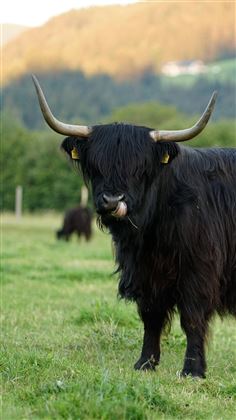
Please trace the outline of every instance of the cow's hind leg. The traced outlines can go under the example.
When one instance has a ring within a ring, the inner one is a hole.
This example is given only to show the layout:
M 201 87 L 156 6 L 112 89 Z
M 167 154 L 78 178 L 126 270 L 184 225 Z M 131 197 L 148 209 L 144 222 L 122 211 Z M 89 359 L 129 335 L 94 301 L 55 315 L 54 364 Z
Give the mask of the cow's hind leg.
M 194 321 L 181 313 L 181 326 L 186 333 L 187 341 L 187 345 L 182 373 L 182 376 L 186 376 L 191 375 L 192 377 L 196 377 L 205 378 L 206 365 L 205 354 L 205 343 L 208 327 L 208 323 L 209 317 L 205 317 L 204 319 Z
M 137 370 L 155 370 L 155 366 L 159 363 L 160 357 L 160 341 L 161 333 L 168 319 L 168 312 L 160 312 L 149 310 L 141 310 L 139 307 L 139 312 L 140 316 L 143 321 L 144 325 L 144 333 L 142 351 L 139 360 L 135 363 L 134 368 Z

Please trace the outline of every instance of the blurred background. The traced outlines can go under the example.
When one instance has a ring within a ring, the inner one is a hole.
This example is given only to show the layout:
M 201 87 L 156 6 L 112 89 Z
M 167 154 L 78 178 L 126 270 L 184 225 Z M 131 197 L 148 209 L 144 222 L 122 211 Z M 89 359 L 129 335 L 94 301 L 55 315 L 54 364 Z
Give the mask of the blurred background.
M 9 1 L 2 5 L 1 21 L 2 25 L 2 75 L 1 79 L 2 99 L 0 106 L 2 127 L 1 182 L 2 191 L 1 210 L 14 212 L 16 187 L 20 185 L 23 189 L 23 210 L 32 212 L 46 210 L 63 211 L 78 204 L 81 200 L 82 179 L 73 170 L 60 149 L 61 136 L 54 133 L 45 125 L 38 104 L 30 73 L 36 74 L 43 88 L 49 103 L 55 115 L 64 122 L 93 124 L 117 121 L 124 121 L 164 129 L 184 128 L 195 120 L 206 106 L 213 90 L 218 90 L 218 98 L 213 117 L 208 127 L 199 138 L 190 144 L 201 146 L 235 146 L 236 82 L 236 41 L 235 30 L 236 23 L 234 2 L 142 2 L 84 1 L 71 0 L 56 2 L 52 1 L 32 2 L 23 0 L 18 3 Z

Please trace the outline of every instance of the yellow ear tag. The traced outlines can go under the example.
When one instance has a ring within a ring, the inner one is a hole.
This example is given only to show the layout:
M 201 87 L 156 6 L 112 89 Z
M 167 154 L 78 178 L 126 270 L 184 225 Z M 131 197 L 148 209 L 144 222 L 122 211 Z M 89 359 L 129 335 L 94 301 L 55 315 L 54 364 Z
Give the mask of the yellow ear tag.
M 79 160 L 79 155 L 77 149 L 74 147 L 71 152 L 71 155 L 72 159 L 77 160 Z
M 169 158 L 170 158 L 169 154 L 166 152 L 163 157 L 161 161 L 161 163 L 167 164 L 169 162 Z

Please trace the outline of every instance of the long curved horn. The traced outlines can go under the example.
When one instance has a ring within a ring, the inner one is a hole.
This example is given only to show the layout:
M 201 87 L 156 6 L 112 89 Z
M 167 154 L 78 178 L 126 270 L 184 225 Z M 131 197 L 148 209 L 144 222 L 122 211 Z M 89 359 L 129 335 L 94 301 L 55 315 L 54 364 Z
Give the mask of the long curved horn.
M 34 75 L 32 75 L 33 83 L 34 83 L 39 102 L 41 110 L 45 120 L 50 127 L 55 131 L 58 133 L 69 136 L 81 136 L 86 137 L 92 132 L 92 128 L 87 126 L 83 126 L 77 125 L 66 124 L 60 121 L 54 117 L 48 105 L 42 90 L 39 83 L 37 79 Z
M 204 112 L 201 117 L 193 127 L 181 130 L 161 131 L 150 131 L 150 135 L 153 140 L 157 142 L 161 141 L 174 142 L 186 141 L 191 139 L 198 135 L 205 127 L 213 111 L 217 95 L 216 90 L 212 95 L 212 96 Z

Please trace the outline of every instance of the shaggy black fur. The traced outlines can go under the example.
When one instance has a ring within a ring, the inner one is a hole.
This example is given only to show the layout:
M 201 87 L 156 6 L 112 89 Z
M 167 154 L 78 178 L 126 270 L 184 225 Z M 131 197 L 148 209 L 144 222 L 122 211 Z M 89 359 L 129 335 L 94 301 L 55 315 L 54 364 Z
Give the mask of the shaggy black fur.
M 149 136 L 149 128 L 120 124 L 94 126 L 92 135 L 87 139 L 71 137 L 64 140 L 62 147 L 70 154 L 73 147 L 78 150 L 81 166 L 85 179 L 91 181 L 95 205 L 100 215 L 101 223 L 110 229 L 116 249 L 116 257 L 120 274 L 119 293 L 121 297 L 135 301 L 144 324 L 144 338 L 141 356 L 135 365 L 135 369 L 154 369 L 160 358 L 160 338 L 162 330 L 170 320 L 176 307 L 179 312 L 182 326 L 187 338 L 187 347 L 182 375 L 204 377 L 206 368 L 204 348 L 209 322 L 214 313 L 236 315 L 236 149 L 193 149 L 172 143 L 155 143 Z M 128 215 L 122 219 L 117 219 L 108 214 L 100 212 L 102 193 L 118 195 L 122 193 L 128 209 Z M 161 161 L 167 151 L 170 157 L 169 163 L 164 165 Z
M 64 218 L 63 225 L 62 229 L 57 231 L 57 238 L 60 239 L 62 238 L 68 241 L 73 232 L 77 233 L 78 237 L 84 236 L 87 241 L 90 240 L 92 233 L 92 213 L 90 209 L 82 206 L 78 206 L 71 209 L 66 212 Z

